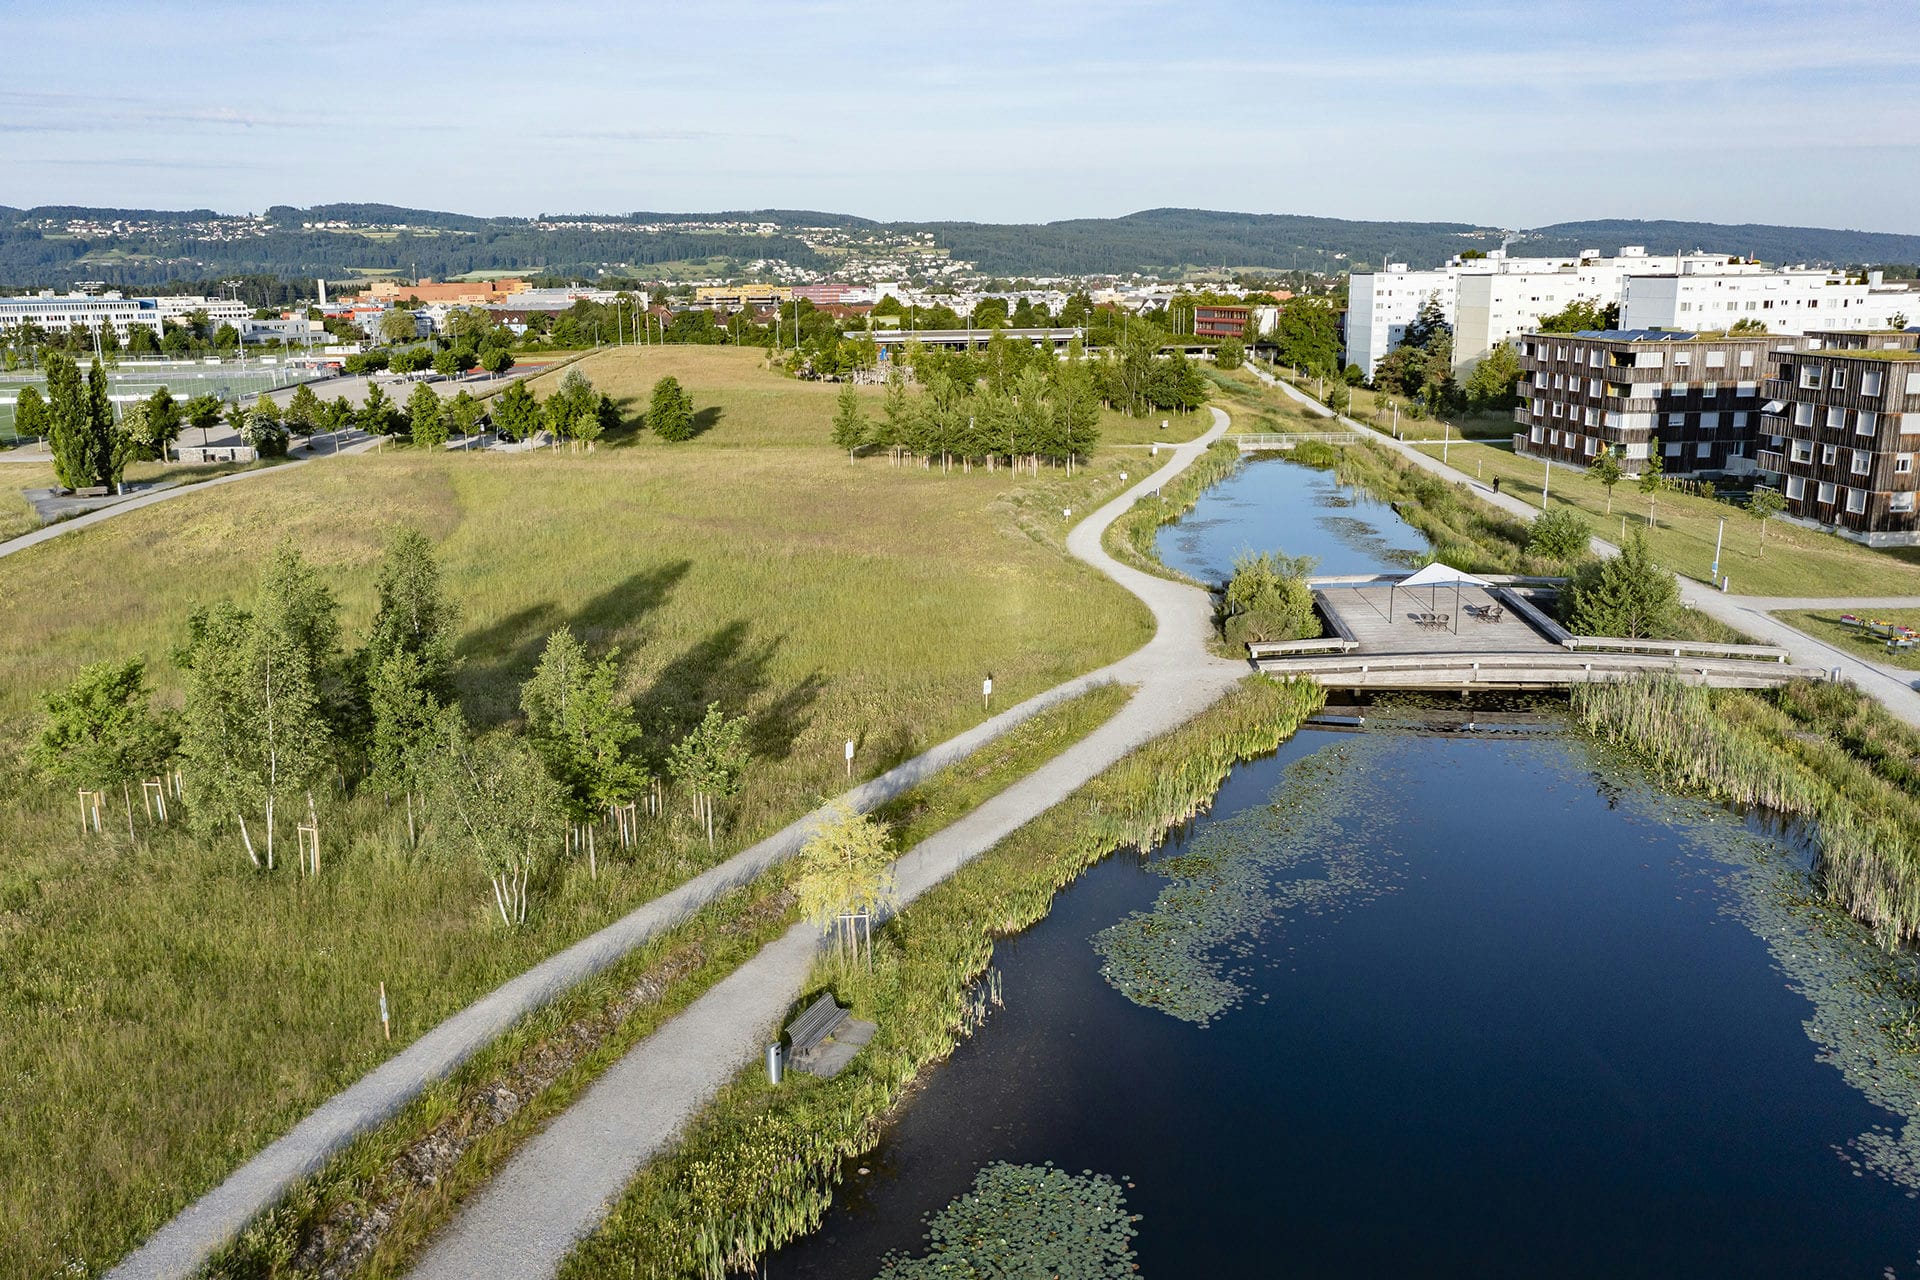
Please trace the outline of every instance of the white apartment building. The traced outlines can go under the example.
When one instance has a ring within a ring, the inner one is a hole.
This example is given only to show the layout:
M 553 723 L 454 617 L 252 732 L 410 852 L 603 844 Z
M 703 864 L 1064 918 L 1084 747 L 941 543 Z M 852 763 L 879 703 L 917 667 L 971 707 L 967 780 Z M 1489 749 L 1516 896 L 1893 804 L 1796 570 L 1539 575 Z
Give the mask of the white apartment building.
M 162 336 L 167 320 L 183 323 L 194 310 L 205 310 L 214 328 L 223 323 L 236 324 L 252 317 L 252 309 L 243 303 L 224 299 L 184 295 L 155 298 L 127 298 L 115 290 L 97 295 L 81 293 L 56 294 L 49 290 L 33 295 L 0 298 L 0 331 L 31 323 L 46 332 L 78 329 L 92 333 L 110 325 L 119 341 L 126 343 L 135 327 L 149 328 L 157 338 Z
M 1865 281 L 1852 281 L 1842 272 L 1800 269 L 1752 274 L 1705 271 L 1635 275 L 1627 280 L 1622 297 L 1621 329 L 1722 330 L 1746 319 L 1764 322 L 1767 334 L 1798 336 L 1815 330 L 1884 329 L 1903 327 L 1890 322 L 1897 317 L 1920 321 L 1920 294 L 1902 287 L 1885 285 L 1876 271 Z
M 125 342 L 135 327 L 148 327 L 158 337 L 162 327 L 162 314 L 153 299 L 128 299 L 116 292 L 94 295 L 75 293 L 57 295 L 50 290 L 34 295 L 0 298 L 0 332 L 30 324 L 47 333 L 77 329 L 93 333 L 110 325 L 120 341 Z
M 1459 278 L 1454 317 L 1454 372 L 1461 378 L 1494 347 L 1536 329 L 1539 320 L 1583 299 L 1600 305 L 1621 302 L 1628 278 L 1657 273 L 1687 273 L 1710 270 L 1729 275 L 1756 275 L 1766 270 L 1758 263 L 1731 261 L 1723 254 L 1648 255 L 1642 247 L 1627 246 L 1612 258 L 1585 255 L 1579 260 L 1545 272 L 1504 262 L 1492 273 L 1463 274 Z
M 1454 258 L 1438 270 L 1410 271 L 1405 264 L 1391 264 L 1382 272 L 1355 272 L 1350 278 L 1346 335 L 1348 363 L 1360 365 L 1370 378 L 1377 361 L 1400 343 L 1428 297 L 1437 297 L 1455 333 L 1455 371 L 1460 376 L 1495 345 L 1533 329 L 1540 317 L 1557 312 L 1575 300 L 1590 299 L 1602 305 L 1621 301 L 1626 280 L 1633 276 L 1713 271 L 1731 275 L 1764 273 L 1765 267 L 1720 253 L 1648 254 L 1643 246 L 1624 246 L 1611 258 L 1592 248 L 1562 257 L 1510 258 L 1501 250 L 1476 259 Z
M 191 313 L 197 310 L 206 312 L 211 325 L 215 328 L 224 323 L 238 325 L 240 321 L 253 318 L 253 308 L 243 302 L 221 298 L 210 298 L 194 295 L 172 295 L 151 299 L 157 306 L 163 319 L 184 324 Z

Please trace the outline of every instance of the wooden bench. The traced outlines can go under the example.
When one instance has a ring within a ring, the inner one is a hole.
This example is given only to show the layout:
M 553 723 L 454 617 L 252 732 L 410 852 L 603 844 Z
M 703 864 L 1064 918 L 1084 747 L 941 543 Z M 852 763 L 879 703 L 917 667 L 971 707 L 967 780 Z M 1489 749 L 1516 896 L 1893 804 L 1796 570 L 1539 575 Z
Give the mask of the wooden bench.
M 831 993 L 824 993 L 785 1029 L 789 1041 L 791 1058 L 796 1061 L 809 1055 L 832 1036 L 833 1032 L 848 1018 L 848 1011 L 838 1006 Z
M 85 486 L 73 490 L 74 496 L 81 498 L 94 498 L 111 496 L 113 491 L 110 486 Z
M 838 1006 L 831 993 L 823 993 L 784 1029 L 789 1042 L 788 1059 L 795 1069 L 824 1078 L 835 1076 L 872 1037 L 877 1029 L 873 1023 L 852 1019 L 847 1010 Z

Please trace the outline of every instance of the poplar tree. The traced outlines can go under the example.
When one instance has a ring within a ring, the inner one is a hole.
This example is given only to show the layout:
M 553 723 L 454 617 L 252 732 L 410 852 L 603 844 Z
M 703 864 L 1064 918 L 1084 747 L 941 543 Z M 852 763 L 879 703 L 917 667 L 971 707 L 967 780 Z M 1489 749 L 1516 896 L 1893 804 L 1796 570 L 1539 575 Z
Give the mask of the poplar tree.
M 145 658 L 135 658 L 122 662 L 107 661 L 86 666 L 66 687 L 45 695 L 46 718 L 30 753 L 41 772 L 80 787 L 103 791 L 113 784 L 121 785 L 128 818 L 129 838 L 133 836 L 129 785 L 163 770 L 177 748 L 177 738 L 166 722 L 152 712 L 145 676 Z
M 860 403 L 855 384 L 850 380 L 843 383 L 837 398 L 836 412 L 833 419 L 832 438 L 835 445 L 848 451 L 850 466 L 854 461 L 856 452 L 867 439 L 867 419 Z
M 48 391 L 46 429 L 57 480 L 64 488 L 75 489 L 109 483 L 112 470 L 113 426 L 104 373 L 96 360 L 87 378 L 83 380 L 73 359 L 62 352 L 47 352 L 45 362 Z
M 635 794 L 647 781 L 646 770 L 629 758 L 628 750 L 640 733 L 630 704 L 617 696 L 617 649 L 596 662 L 589 660 L 583 646 L 567 627 L 552 633 L 533 676 L 522 686 L 521 703 L 532 744 L 567 797 L 569 815 L 577 827 Z M 597 860 L 590 826 L 582 833 L 592 874 L 597 876 Z
M 716 702 L 709 705 L 701 722 L 670 750 L 667 770 L 676 783 L 688 789 L 703 820 L 710 849 L 714 846 L 714 808 L 716 800 L 729 799 L 740 791 L 744 770 L 750 759 L 745 740 L 747 724 L 744 716 L 727 717 Z
M 48 435 L 50 430 L 49 411 L 45 398 L 37 387 L 29 385 L 20 390 L 15 409 L 14 431 L 17 436 L 28 438 L 36 438 Z

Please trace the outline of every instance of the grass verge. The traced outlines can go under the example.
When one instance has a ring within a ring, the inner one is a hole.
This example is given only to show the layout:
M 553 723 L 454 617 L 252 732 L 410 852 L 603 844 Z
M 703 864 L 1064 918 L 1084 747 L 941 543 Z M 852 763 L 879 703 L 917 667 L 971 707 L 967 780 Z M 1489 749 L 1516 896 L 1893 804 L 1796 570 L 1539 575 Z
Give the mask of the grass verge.
M 1104 548 L 1120 561 L 1157 576 L 1181 582 L 1192 582 L 1188 576 L 1166 566 L 1158 557 L 1155 538 L 1160 528 L 1175 522 L 1192 510 L 1205 490 L 1239 468 L 1243 456 L 1237 444 L 1229 437 L 1214 441 L 1194 463 L 1154 494 L 1143 496 L 1110 525 L 1104 536 Z
M 1150 847 L 1206 806 L 1235 762 L 1272 750 L 1322 703 L 1318 687 L 1251 677 L 1194 721 L 1146 745 L 931 890 L 879 932 L 872 971 L 823 965 L 816 980 L 880 1027 L 873 1041 L 842 1074 L 828 1082 L 798 1075 L 773 1088 L 758 1069 L 743 1071 L 702 1113 L 673 1152 L 650 1165 L 632 1184 L 600 1231 L 579 1247 L 561 1271 L 566 1280 L 613 1275 L 640 1278 L 723 1274 L 816 1227 L 828 1206 L 842 1159 L 871 1148 L 889 1114 L 921 1071 L 948 1055 L 967 1029 L 968 987 L 989 967 L 996 938 L 1015 933 L 1046 915 L 1055 894 L 1085 868 L 1119 847 Z
M 1914 771 L 1920 744 L 1910 732 L 1867 710 L 1865 696 L 1848 686 L 1796 686 L 1770 697 L 1734 691 L 1713 692 L 1660 676 L 1619 683 L 1574 685 L 1571 700 L 1575 715 L 1589 732 L 1635 752 L 1664 785 L 1741 805 L 1756 806 L 1811 823 L 1817 850 L 1815 873 L 1824 896 L 1872 928 L 1889 949 L 1920 939 L 1920 798 L 1915 795 Z M 1878 740 L 1881 754 L 1872 758 L 1854 754 L 1839 735 Z

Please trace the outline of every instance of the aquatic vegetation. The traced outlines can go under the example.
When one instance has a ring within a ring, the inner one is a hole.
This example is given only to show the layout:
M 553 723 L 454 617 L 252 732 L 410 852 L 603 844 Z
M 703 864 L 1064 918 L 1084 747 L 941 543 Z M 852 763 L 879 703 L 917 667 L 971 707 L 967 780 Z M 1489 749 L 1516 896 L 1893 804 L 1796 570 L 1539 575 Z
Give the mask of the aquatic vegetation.
M 1384 841 L 1389 815 L 1361 806 L 1363 787 L 1381 766 L 1388 735 L 1372 732 L 1347 738 L 1291 764 L 1264 803 L 1204 826 L 1184 853 L 1153 865 L 1173 883 L 1159 894 L 1151 910 L 1134 913 L 1096 935 L 1091 942 L 1102 958 L 1101 975 L 1130 1001 L 1204 1027 L 1239 1002 L 1245 991 L 1234 970 L 1276 917 L 1292 909 L 1321 912 L 1355 904 L 1382 891 L 1388 883 L 1387 865 L 1394 855 Z
M 971 1191 L 955 1200 L 928 1221 L 928 1251 L 919 1258 L 889 1255 L 877 1280 L 931 1280 L 935 1277 L 1003 1277 L 1014 1280 L 1120 1280 L 1136 1270 L 1130 1242 L 1136 1231 L 1118 1181 L 1088 1170 L 1077 1176 L 1047 1165 L 1019 1165 L 997 1162 L 979 1171 Z
M 872 1148 L 892 1110 L 926 1067 L 945 1058 L 965 1034 L 978 998 L 969 989 L 992 964 L 995 939 L 1021 930 L 1047 915 L 1057 892 L 1090 866 L 1120 848 L 1151 849 L 1179 825 L 1205 809 L 1235 762 L 1272 751 L 1323 703 L 1322 690 L 1308 682 L 1288 684 L 1257 676 L 1241 682 L 1222 701 L 1180 728 L 1142 747 L 915 901 L 875 934 L 872 969 L 831 973 L 834 994 L 880 1028 L 867 1049 L 831 1081 L 793 1075 L 775 1088 L 757 1065 L 742 1071 L 686 1129 L 678 1146 L 640 1172 L 598 1232 L 577 1249 L 562 1269 L 563 1278 L 719 1276 L 818 1226 L 845 1160 Z
M 1714 693 L 1664 676 L 1617 683 L 1576 685 L 1571 706 L 1589 732 L 1637 752 L 1667 785 L 1812 821 L 1818 854 L 1815 869 L 1822 892 L 1874 930 L 1888 948 L 1920 939 L 1920 801 L 1825 736 L 1805 734 L 1792 717 L 1762 698 L 1733 691 Z
M 1237 444 L 1229 437 L 1214 441 L 1199 459 L 1153 495 L 1143 497 L 1110 525 L 1105 537 L 1106 550 L 1124 562 L 1156 575 L 1184 581 L 1186 576 L 1168 568 L 1160 560 L 1155 549 L 1155 535 L 1161 527 L 1175 522 L 1192 510 L 1205 490 L 1234 472 L 1241 465 L 1242 455 Z

